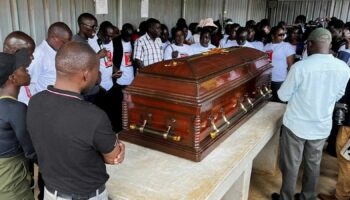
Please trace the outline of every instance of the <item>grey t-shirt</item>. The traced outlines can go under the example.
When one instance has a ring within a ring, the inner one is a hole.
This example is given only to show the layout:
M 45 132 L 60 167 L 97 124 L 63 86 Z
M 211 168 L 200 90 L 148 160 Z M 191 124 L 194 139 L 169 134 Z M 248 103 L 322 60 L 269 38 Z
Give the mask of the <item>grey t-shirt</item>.
M 88 40 L 86 40 L 82 37 L 79 35 L 77 34 L 73 36 L 72 41 L 79 42 L 88 43 Z

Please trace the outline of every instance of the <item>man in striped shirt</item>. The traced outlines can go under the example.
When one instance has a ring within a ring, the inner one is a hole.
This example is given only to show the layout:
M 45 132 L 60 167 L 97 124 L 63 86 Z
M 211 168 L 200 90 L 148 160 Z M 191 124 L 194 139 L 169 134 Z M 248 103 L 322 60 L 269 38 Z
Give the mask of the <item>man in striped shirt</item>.
M 136 68 L 140 68 L 145 67 L 154 63 L 162 61 L 163 57 L 162 42 L 160 38 L 161 30 L 161 26 L 159 21 L 153 18 L 151 18 L 147 20 L 147 22 L 148 28 L 146 33 L 138 39 L 135 42 L 133 59 L 135 64 L 134 64 Z

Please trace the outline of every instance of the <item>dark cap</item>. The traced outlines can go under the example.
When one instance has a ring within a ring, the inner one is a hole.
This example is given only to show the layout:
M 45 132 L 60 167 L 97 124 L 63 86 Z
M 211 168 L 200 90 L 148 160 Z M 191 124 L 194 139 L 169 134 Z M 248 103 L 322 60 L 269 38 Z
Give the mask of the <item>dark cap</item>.
M 311 32 L 307 40 L 308 41 L 321 42 L 325 42 L 330 43 L 332 40 L 332 36 L 331 34 L 327 29 L 323 28 L 317 28 Z
M 18 68 L 25 66 L 30 63 L 30 57 L 27 49 L 20 49 L 20 50 L 15 53 L 16 54 L 11 54 L 0 52 L 0 86 L 1 86 L 8 80 L 9 76 L 13 74 Z

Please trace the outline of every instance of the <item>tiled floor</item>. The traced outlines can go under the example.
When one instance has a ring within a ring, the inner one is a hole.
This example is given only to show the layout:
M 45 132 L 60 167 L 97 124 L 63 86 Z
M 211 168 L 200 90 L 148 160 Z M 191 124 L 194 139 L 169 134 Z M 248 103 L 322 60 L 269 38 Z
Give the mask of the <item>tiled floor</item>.
M 279 192 L 281 184 L 281 180 L 282 180 L 280 171 L 278 171 L 273 175 L 261 174 L 253 172 L 251 179 L 251 184 L 250 189 L 249 200 L 266 200 L 271 199 L 270 197 L 273 192 Z M 324 152 L 323 159 L 321 165 L 321 174 L 319 182 L 318 192 L 326 193 L 329 194 L 334 192 L 337 179 L 337 173 L 338 167 L 336 158 L 331 156 Z M 298 193 L 301 188 L 301 173 L 299 173 L 299 178 L 296 189 Z

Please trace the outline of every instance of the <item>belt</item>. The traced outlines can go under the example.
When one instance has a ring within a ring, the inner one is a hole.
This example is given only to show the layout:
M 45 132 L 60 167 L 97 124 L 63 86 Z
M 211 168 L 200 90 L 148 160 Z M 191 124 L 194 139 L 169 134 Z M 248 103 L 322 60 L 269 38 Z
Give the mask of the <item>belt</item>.
M 79 193 L 73 194 L 69 194 L 61 192 L 58 191 L 45 186 L 48 191 L 53 194 L 57 191 L 57 196 L 58 197 L 65 199 L 80 200 L 86 200 L 92 198 L 96 196 L 96 192 L 98 190 L 99 195 L 100 194 L 103 193 L 106 187 L 105 188 L 105 184 L 102 185 L 102 186 L 97 189 L 95 191 L 88 194 L 77 194 Z

